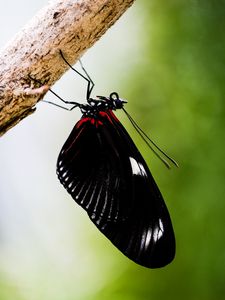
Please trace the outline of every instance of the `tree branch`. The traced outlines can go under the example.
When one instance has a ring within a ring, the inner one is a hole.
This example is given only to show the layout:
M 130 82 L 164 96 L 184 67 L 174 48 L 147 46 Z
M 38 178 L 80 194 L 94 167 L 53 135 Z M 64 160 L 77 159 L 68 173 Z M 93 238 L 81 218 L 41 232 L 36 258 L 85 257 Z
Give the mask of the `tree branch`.
M 1 135 L 35 110 L 34 106 L 44 95 L 52 84 L 61 77 L 68 67 L 64 62 L 59 54 L 59 50 L 61 49 L 70 63 L 74 64 L 84 52 L 96 42 L 106 31 L 125 11 L 135 0 L 54 0 L 40 11 L 0 52 L 0 135 Z M 42 87 L 39 86 L 30 79 L 29 75 L 44 83 Z

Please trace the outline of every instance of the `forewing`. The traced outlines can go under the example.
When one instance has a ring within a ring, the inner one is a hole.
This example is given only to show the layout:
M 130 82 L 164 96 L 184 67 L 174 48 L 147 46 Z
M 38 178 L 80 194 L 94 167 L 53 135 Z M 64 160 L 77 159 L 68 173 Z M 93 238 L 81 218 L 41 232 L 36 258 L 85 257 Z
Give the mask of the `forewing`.
M 171 220 L 166 206 L 162 196 L 150 172 L 148 167 L 140 153 L 127 132 L 120 122 L 119 122 L 112 113 L 111 121 L 119 134 L 124 146 L 124 150 L 130 163 L 132 181 L 129 188 L 132 192 L 131 201 L 133 204 L 132 212 L 127 220 L 113 224 L 109 222 L 106 224 L 103 232 L 113 243 L 118 248 L 127 256 L 134 261 L 146 267 L 157 268 L 164 266 L 172 261 L 175 255 L 175 239 Z
M 91 118 L 82 119 L 77 123 L 61 151 L 58 159 L 57 168 L 58 178 L 76 202 L 86 210 L 90 218 L 104 235 L 109 238 L 114 245 L 129 258 L 145 267 L 156 268 L 166 265 L 175 257 L 175 239 L 169 214 L 161 194 L 144 160 L 125 129 L 112 112 L 99 114 L 98 121 Z

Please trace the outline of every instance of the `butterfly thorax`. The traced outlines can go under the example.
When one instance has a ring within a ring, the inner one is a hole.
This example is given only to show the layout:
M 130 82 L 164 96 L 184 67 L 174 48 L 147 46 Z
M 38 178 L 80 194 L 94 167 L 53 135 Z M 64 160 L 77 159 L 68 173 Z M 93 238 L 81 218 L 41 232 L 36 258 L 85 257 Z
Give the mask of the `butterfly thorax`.
M 88 100 L 88 104 L 84 104 L 80 106 L 81 111 L 84 117 L 97 117 L 99 114 L 99 112 L 107 112 L 105 111 L 113 110 L 122 109 L 124 105 L 127 101 L 120 99 L 118 94 L 114 92 L 109 95 L 109 97 L 101 96 L 97 96 L 97 99 L 89 98 Z

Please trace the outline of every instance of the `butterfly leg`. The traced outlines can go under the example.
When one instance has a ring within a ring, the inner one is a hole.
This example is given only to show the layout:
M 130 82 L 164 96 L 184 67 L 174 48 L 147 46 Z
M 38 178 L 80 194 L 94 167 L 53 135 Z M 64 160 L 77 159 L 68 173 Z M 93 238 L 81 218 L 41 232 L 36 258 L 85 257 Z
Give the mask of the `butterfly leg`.
M 60 49 L 60 54 L 62 57 L 62 58 L 68 66 L 80 76 L 87 81 L 87 85 L 86 100 L 89 101 L 87 100 L 91 97 L 90 96 L 95 84 L 94 83 L 93 81 L 85 69 L 81 61 L 82 60 L 79 60 L 81 67 L 84 72 L 86 76 L 85 76 L 78 71 L 74 68 L 72 66 L 66 59 L 62 51 Z

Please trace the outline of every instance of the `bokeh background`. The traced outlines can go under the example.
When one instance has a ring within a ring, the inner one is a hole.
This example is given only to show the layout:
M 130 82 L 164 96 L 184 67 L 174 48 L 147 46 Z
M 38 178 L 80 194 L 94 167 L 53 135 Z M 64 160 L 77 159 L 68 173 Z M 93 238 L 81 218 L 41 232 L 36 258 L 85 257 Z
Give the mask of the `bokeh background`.
M 94 94 L 108 95 L 112 91 L 118 91 L 120 96 L 129 100 L 126 108 L 143 129 L 164 149 L 179 162 L 180 168 L 168 171 L 141 141 L 123 114 L 117 113 L 144 155 L 165 198 L 173 221 L 177 242 L 177 254 L 174 262 L 162 269 L 152 270 L 138 266 L 119 253 L 98 231 L 81 208 L 76 205 L 57 180 L 55 170 L 57 156 L 64 142 L 80 115 L 78 111 L 67 112 L 43 103 L 38 104 L 36 113 L 27 118 L 0 139 L 0 300 L 93 300 L 97 299 L 110 300 L 182 299 L 203 300 L 225 299 L 225 161 L 225 140 L 224 136 L 225 126 L 224 102 L 225 86 L 225 1 L 175 0 L 143 0 L 136 2 L 96 45 L 84 55 L 83 62 L 96 84 Z M 1 4 L 0 19 L 0 47 L 4 45 L 47 1 L 43 0 L 30 1 L 26 0 L 15 1 L 9 0 Z M 82 100 L 85 96 L 85 86 L 71 70 L 53 87 L 62 98 L 70 100 Z M 55 100 L 50 93 L 45 99 Z

